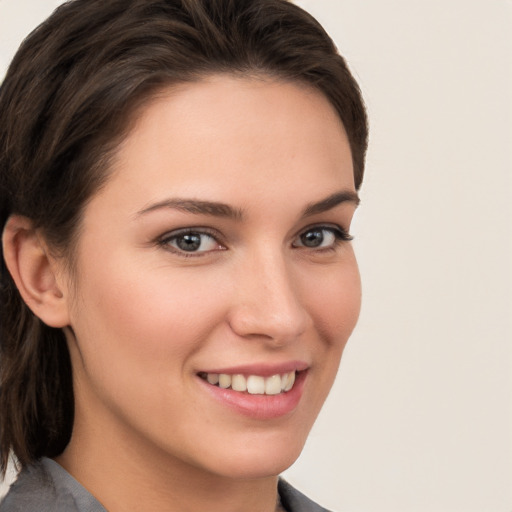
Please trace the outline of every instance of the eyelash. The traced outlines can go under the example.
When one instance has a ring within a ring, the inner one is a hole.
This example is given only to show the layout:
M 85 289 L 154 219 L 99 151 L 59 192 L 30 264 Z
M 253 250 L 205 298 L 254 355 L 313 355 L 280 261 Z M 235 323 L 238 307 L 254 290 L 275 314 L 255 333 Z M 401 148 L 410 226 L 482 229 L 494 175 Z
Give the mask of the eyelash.
M 297 247 L 303 247 L 318 251 L 331 251 L 335 250 L 340 244 L 348 242 L 353 240 L 353 237 L 344 229 L 339 226 L 327 225 L 314 225 L 306 228 L 296 237 L 300 239 L 309 233 L 318 232 L 327 232 L 331 233 L 334 237 L 333 243 L 326 247 L 309 247 L 304 245 L 294 246 Z
M 157 241 L 157 244 L 165 249 L 185 258 L 194 257 L 200 257 L 217 250 L 224 250 L 226 249 L 219 240 L 220 237 L 218 233 L 207 228 L 185 228 L 185 229 L 174 231 L 165 235 Z M 295 238 L 299 240 L 307 234 L 314 232 L 330 232 L 334 237 L 333 243 L 327 247 L 309 247 L 303 244 L 299 245 L 291 244 L 295 248 L 304 248 L 319 252 L 334 251 L 339 245 L 353 240 L 353 237 L 344 229 L 339 226 L 327 225 L 314 225 L 306 228 L 299 233 Z M 186 251 L 177 247 L 172 246 L 170 243 L 188 235 L 206 236 L 212 239 L 219 249 L 199 251 Z
M 172 247 L 171 242 L 187 236 L 188 235 L 207 236 L 213 240 L 219 248 L 218 250 L 224 250 L 225 248 L 222 243 L 218 240 L 220 237 L 218 233 L 207 228 L 186 228 L 180 230 L 174 231 L 165 235 L 157 241 L 158 245 L 171 252 L 183 257 L 199 257 L 213 251 L 192 251 L 188 252 L 177 247 Z

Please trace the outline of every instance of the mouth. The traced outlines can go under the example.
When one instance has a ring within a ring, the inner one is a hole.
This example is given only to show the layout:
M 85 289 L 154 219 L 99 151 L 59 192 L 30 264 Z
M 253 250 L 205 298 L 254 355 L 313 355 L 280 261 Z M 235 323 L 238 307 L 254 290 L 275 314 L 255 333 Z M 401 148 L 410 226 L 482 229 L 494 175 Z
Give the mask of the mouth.
M 286 417 L 295 411 L 301 401 L 309 371 L 310 365 L 303 361 L 288 361 L 288 362 L 269 364 L 253 364 L 203 370 L 196 373 L 197 377 L 202 389 L 213 399 L 239 414 L 259 421 L 276 419 Z
M 230 389 L 233 391 L 253 395 L 277 395 L 287 393 L 293 389 L 297 374 L 302 372 L 295 370 L 284 373 L 280 373 L 269 376 L 237 374 L 217 373 L 213 373 L 199 372 L 199 377 L 211 385 L 224 389 Z

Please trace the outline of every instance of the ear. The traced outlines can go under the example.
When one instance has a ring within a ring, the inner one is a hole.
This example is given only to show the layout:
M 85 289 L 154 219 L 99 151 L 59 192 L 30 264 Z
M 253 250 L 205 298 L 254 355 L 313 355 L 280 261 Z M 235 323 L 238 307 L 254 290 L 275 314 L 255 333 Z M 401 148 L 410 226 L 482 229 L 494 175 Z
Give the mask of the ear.
M 23 299 L 32 312 L 46 324 L 52 327 L 64 327 L 69 324 L 68 301 L 67 294 L 63 284 L 59 282 L 59 266 L 56 260 L 52 258 L 46 245 L 30 219 L 19 215 L 11 215 L 6 224 L 2 235 L 3 252 L 6 265 Z

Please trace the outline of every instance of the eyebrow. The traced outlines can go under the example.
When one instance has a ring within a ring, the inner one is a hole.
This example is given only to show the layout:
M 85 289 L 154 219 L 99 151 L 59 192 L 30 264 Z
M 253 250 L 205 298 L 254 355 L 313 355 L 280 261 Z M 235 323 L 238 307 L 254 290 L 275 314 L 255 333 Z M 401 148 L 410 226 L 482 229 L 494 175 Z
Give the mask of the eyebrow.
M 153 204 L 143 209 L 137 213 L 137 217 L 156 210 L 164 208 L 170 208 L 194 214 L 205 215 L 228 218 L 239 221 L 244 217 L 242 210 L 223 203 L 217 202 L 203 201 L 203 200 L 171 198 Z
M 317 202 L 311 203 L 303 210 L 302 217 L 307 217 L 328 211 L 343 203 L 352 203 L 358 206 L 360 202 L 360 198 L 356 192 L 351 190 L 346 190 L 334 193 L 324 199 Z
M 190 199 L 171 198 L 152 204 L 136 213 L 136 217 L 140 216 L 159 209 L 174 209 L 194 214 L 205 215 L 227 218 L 237 221 L 243 220 L 244 216 L 244 212 L 241 208 L 236 208 L 224 203 Z M 343 203 L 349 202 L 358 205 L 360 200 L 356 192 L 352 191 L 339 191 L 317 202 L 311 203 L 304 208 L 301 217 L 307 217 L 328 211 Z

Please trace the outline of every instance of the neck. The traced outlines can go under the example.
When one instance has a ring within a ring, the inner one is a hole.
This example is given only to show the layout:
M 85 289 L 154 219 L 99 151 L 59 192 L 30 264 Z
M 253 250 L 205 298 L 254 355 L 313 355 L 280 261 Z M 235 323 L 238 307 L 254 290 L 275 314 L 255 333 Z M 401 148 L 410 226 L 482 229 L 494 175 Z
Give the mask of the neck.
M 132 442 L 128 451 L 122 439 L 109 439 L 106 444 L 97 445 L 102 434 L 85 435 L 75 428 L 71 441 L 65 451 L 55 460 L 61 465 L 76 479 L 110 512 L 133 512 L 137 511 L 154 512 L 165 510 L 169 512 L 187 512 L 207 510 L 211 512 L 238 512 L 242 511 L 261 512 L 273 512 L 278 509 L 277 477 L 234 478 L 213 473 L 186 463 L 169 455 L 162 455 L 162 450 Z

